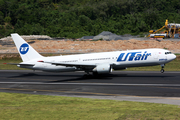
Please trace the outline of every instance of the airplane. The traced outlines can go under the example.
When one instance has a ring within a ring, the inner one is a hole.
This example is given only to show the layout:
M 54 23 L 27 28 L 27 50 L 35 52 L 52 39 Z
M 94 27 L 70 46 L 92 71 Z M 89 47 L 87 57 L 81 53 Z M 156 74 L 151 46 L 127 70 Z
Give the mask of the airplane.
M 160 72 L 163 73 L 165 64 L 175 59 L 177 55 L 175 55 L 168 50 L 156 48 L 148 49 L 143 49 L 131 50 L 123 51 L 101 52 L 97 53 L 79 54 L 71 55 L 57 56 L 45 57 L 41 55 L 34 49 L 20 36 L 16 33 L 11 34 L 11 35 L 14 42 L 22 59 L 23 62 L 16 64 L 18 67 L 31 69 L 34 70 L 38 70 L 52 72 L 58 72 L 79 71 L 83 71 L 87 73 L 88 76 L 90 72 L 94 75 L 104 74 L 108 74 L 112 72 L 114 70 L 123 70 L 127 68 L 132 67 L 150 66 L 161 65 L 161 69 Z

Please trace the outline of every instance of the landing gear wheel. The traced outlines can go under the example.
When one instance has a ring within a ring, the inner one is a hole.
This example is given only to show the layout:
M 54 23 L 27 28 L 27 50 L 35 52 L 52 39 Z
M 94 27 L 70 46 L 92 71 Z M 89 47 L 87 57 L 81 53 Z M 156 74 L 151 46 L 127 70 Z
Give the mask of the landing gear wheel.
M 161 64 L 161 68 L 162 68 L 160 72 L 163 73 L 164 73 L 164 68 L 165 64 Z
M 164 73 L 164 69 L 160 69 L 162 70 L 159 72 Z

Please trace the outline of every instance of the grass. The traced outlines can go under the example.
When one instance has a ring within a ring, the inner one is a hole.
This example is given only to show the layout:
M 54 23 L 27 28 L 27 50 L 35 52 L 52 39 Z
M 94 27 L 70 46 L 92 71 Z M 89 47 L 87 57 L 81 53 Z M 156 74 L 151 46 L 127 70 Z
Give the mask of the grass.
M 0 93 L 0 119 L 7 120 L 11 119 L 16 120 L 25 120 L 23 119 L 29 120 L 33 119 L 42 120 L 46 120 L 51 119 L 56 120 L 117 120 L 128 119 L 133 120 L 142 119 L 142 120 L 146 119 L 150 120 L 151 119 L 159 119 L 163 120 L 176 119 L 180 119 L 180 106 L 162 104 L 148 103 L 134 102 L 122 101 L 106 100 L 90 99 L 84 98 L 64 97 L 56 96 L 34 95 L 27 94 L 7 93 Z

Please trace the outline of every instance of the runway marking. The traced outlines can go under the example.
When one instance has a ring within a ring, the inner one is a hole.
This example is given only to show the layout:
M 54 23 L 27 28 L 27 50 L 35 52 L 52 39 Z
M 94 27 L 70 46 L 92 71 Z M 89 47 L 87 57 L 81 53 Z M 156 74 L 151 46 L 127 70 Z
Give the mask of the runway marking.
M 34 91 L 39 92 L 55 92 L 68 93 L 72 93 L 87 94 L 96 95 L 111 96 L 123 96 L 130 97 L 145 98 L 151 98 L 155 99 L 153 98 L 160 99 L 169 99 L 176 100 L 180 100 L 180 98 L 178 97 L 171 97 L 173 98 L 167 97 L 156 97 L 150 96 L 152 97 L 142 96 L 137 96 L 127 95 L 115 94 L 101 93 L 86 92 L 82 92 L 68 91 L 63 91 L 49 90 L 44 90 L 30 89 L 23 89 L 9 88 L 0 88 L 2 90 L 12 90 L 25 91 L 29 91 L 36 92 Z
M 180 87 L 180 84 L 131 84 L 121 83 L 123 84 L 119 83 L 74 83 L 60 82 L 49 83 L 43 82 L 45 83 L 41 82 L 0 82 L 0 84 L 31 84 L 35 85 L 33 84 L 42 85 L 49 85 L 47 84 L 52 85 L 95 85 L 99 86 L 97 85 L 112 86 L 163 86 L 161 87 L 167 86 Z
M 158 87 L 156 88 L 160 88 L 173 89 L 180 89 L 180 88 L 168 87 Z

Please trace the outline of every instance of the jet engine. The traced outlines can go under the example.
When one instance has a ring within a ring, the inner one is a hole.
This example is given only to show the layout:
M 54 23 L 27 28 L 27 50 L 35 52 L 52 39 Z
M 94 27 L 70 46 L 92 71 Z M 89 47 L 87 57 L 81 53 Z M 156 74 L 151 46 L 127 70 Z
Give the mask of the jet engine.
M 99 64 L 101 65 L 97 65 L 93 70 L 93 72 L 97 72 L 99 74 L 104 74 L 112 72 L 112 69 L 110 65 L 108 64 Z

